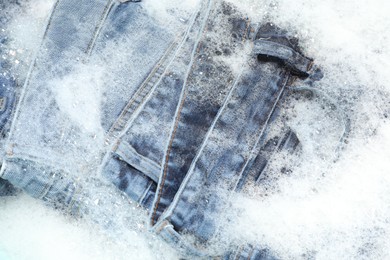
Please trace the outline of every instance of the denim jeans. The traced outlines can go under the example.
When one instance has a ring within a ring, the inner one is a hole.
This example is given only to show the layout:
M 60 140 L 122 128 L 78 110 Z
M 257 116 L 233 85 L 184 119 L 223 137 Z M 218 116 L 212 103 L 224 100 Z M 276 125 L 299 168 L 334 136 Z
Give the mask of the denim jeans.
M 14 109 L 16 101 L 16 84 L 15 79 L 12 72 L 12 65 L 7 59 L 3 58 L 0 61 L 0 147 L 3 147 L 6 138 L 10 127 L 11 119 Z M 9 41 L 9 36 L 5 30 L 0 30 L 0 57 L 6 57 L 10 54 L 10 50 L 6 47 Z M 9 182 L 3 179 L 0 179 L 0 196 L 4 196 L 13 195 L 17 193 L 17 189 L 12 186 Z M 7 17 L 0 17 L 0 29 L 7 25 L 8 21 Z M 7 1 L 1 4 L 0 5 L 0 9 L 4 9 L 11 3 Z M 3 158 L 3 151 L 0 154 Z
M 267 132 L 290 85 L 299 78 L 311 76 L 312 61 L 300 54 L 295 41 L 285 32 L 270 24 L 259 25 L 252 22 L 232 5 L 223 1 L 202 0 L 193 12 L 178 13 L 167 11 L 171 16 L 169 26 L 151 15 L 141 1 L 89 0 L 59 0 L 55 5 L 40 47 L 23 88 L 6 142 L 1 177 L 31 195 L 71 213 L 79 212 L 87 193 L 82 190 L 87 178 L 103 175 L 119 189 L 150 212 L 150 225 L 157 234 L 187 255 L 206 257 L 212 255 L 207 249 L 207 244 L 218 232 L 217 215 L 226 209 L 226 199 L 217 190 L 234 192 L 260 175 L 267 160 Z M 82 92 L 74 96 L 74 104 L 64 104 L 62 97 L 81 90 L 85 75 L 79 73 L 94 71 L 104 75 L 96 89 L 101 87 L 98 103 L 99 111 L 89 110 Z M 224 258 L 272 259 L 271 253 L 246 244 L 238 250 L 233 248 L 225 254 Z M 287 130 L 279 140 L 277 149 L 295 149 L 299 142 L 293 132 Z M 238 69 L 232 61 L 238 55 L 244 61 Z M 12 108 L 7 109 L 9 119 Z M 67 85 L 69 81 L 77 87 Z

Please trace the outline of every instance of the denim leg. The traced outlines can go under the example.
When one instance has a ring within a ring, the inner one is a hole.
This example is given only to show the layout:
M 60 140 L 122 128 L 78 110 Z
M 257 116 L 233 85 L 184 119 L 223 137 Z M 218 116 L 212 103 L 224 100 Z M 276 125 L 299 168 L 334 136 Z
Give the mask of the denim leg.
M 154 224 L 165 210 L 172 202 L 175 195 L 187 173 L 189 167 L 204 139 L 208 130 L 234 83 L 237 76 L 233 72 L 226 62 L 231 56 L 242 48 L 242 43 L 247 35 L 249 23 L 242 15 L 229 4 L 219 2 L 215 3 L 204 1 L 203 12 L 198 18 L 203 28 L 199 28 L 197 46 L 191 55 L 191 69 L 185 79 L 185 84 L 179 104 L 163 163 L 162 172 L 151 216 L 151 223 Z
M 104 88 L 101 119 L 102 125 L 107 134 L 106 139 L 111 144 L 117 141 L 137 115 L 157 84 L 177 47 L 175 44 L 187 25 L 176 20 L 178 30 L 173 32 L 165 28 L 163 24 L 151 16 L 145 8 L 143 3 L 126 2 L 126 3 L 113 5 L 109 14 L 91 53 L 91 61 L 96 61 L 104 65 L 107 77 L 104 81 L 104 84 L 111 87 Z
M 100 26 L 111 3 L 103 0 L 94 1 L 82 0 L 62 0 L 57 2 L 47 26 L 43 40 L 36 59 L 32 65 L 18 104 L 6 146 L 6 153 L 4 162 L 2 166 L 2 177 L 17 187 L 23 189 L 34 197 L 39 197 L 59 207 L 60 203 L 68 204 L 71 199 L 73 179 L 76 169 L 72 155 L 77 150 L 84 151 L 85 147 L 81 147 L 77 142 L 70 140 L 73 136 L 77 139 L 79 133 L 75 127 L 69 123 L 69 118 L 59 111 L 53 92 L 60 86 L 49 84 L 54 77 L 61 77 L 73 70 L 73 66 L 84 60 Z
M 300 70 L 306 70 L 305 66 L 311 63 L 304 57 L 302 66 L 300 57 L 296 59 L 297 64 L 291 64 L 287 65 L 279 59 L 271 59 L 249 55 L 247 64 L 244 65 L 245 69 L 234 85 L 227 98 L 222 104 L 205 136 L 204 140 L 200 146 L 179 189 L 175 195 L 174 200 L 160 218 L 157 228 L 166 221 L 170 222 L 176 232 L 195 236 L 198 249 L 206 249 L 206 242 L 213 238 L 217 231 L 219 224 L 216 220 L 220 212 L 226 210 L 226 200 L 230 192 L 234 191 L 249 163 L 255 159 L 264 140 L 266 140 L 267 127 L 287 87 L 293 81 L 292 73 L 296 73 L 295 69 Z M 287 140 L 296 140 L 289 134 L 280 141 L 282 147 L 291 143 Z M 280 39 L 270 37 L 267 46 Z M 289 45 L 282 48 L 288 48 L 288 52 L 294 52 Z M 263 35 L 259 33 L 256 38 L 255 43 Z M 257 55 L 259 49 L 255 49 Z M 269 50 L 261 50 L 268 53 Z
M 129 31 L 125 34 L 127 38 L 133 37 L 138 41 L 150 41 L 150 35 L 158 36 L 156 40 L 151 42 L 155 45 L 150 51 L 154 51 L 162 46 L 168 46 L 162 57 L 151 71 L 140 85 L 137 90 L 107 134 L 108 139 L 115 143 L 103 163 L 102 173 L 131 198 L 150 210 L 160 175 L 161 165 L 174 116 L 182 89 L 184 80 L 189 64 L 189 55 L 195 46 L 195 41 L 191 32 L 199 26 L 196 19 L 197 11 L 185 22 L 177 27 L 177 34 L 175 38 L 162 43 L 163 37 L 159 36 L 164 30 L 156 24 L 143 22 L 142 18 L 136 18 L 135 24 L 146 24 L 145 26 L 151 27 L 150 33 L 143 35 L 136 33 L 137 28 L 130 26 Z
M 203 146 L 195 159 L 177 196 L 173 208 L 173 213 L 169 215 L 173 225 L 179 229 L 194 233 L 201 239 L 206 241 L 214 235 L 215 222 L 214 214 L 221 211 L 224 207 L 223 198 L 219 198 L 215 192 L 216 188 L 227 190 L 233 190 L 253 153 L 258 141 L 263 135 L 270 116 L 284 89 L 289 76 L 284 69 L 273 64 L 260 63 L 254 59 L 249 70 L 244 73 L 225 104 L 222 111 L 209 132 Z

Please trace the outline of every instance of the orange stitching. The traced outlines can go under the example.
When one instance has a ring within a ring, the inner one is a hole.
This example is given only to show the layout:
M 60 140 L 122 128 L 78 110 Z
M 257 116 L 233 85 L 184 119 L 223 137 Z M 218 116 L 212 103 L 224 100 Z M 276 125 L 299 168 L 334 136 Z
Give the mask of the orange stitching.
M 237 182 L 236 180 L 236 184 L 232 184 L 236 187 L 232 188 L 232 190 L 235 190 L 239 181 L 240 180 L 243 173 L 247 167 L 248 161 L 250 160 L 250 156 L 249 155 L 247 159 L 246 157 L 245 163 L 242 167 L 238 173 L 239 175 L 237 176 L 238 180 Z M 278 96 L 283 94 L 281 93 L 284 92 L 287 87 L 288 82 L 290 79 L 290 75 L 287 71 L 285 74 L 286 78 L 283 83 L 282 88 L 280 91 Z M 268 126 L 269 121 L 270 120 L 266 121 L 264 126 L 261 128 L 257 129 L 260 130 L 259 136 L 255 139 L 258 140 L 260 140 L 263 135 L 261 129 L 266 129 L 264 128 Z M 270 112 L 268 115 L 269 117 L 275 110 L 276 106 L 279 101 L 279 99 L 277 99 L 274 104 L 275 106 Z M 255 143 L 249 150 L 250 153 L 257 147 L 256 140 Z
M 94 31 L 93 36 L 89 43 L 85 52 L 88 56 L 90 55 L 96 42 L 98 36 L 100 35 L 102 27 L 103 27 L 106 20 L 114 4 L 114 1 L 110 0 L 105 7 L 97 24 Z
M 242 41 L 242 44 L 244 42 L 247 36 L 248 31 L 250 24 L 250 20 L 251 19 L 247 18 L 246 28 L 245 29 Z
M 144 90 L 147 89 L 147 84 L 153 80 L 154 78 L 158 78 L 160 76 L 156 76 L 156 73 L 161 67 L 164 68 L 164 63 L 169 56 L 171 52 L 175 49 L 174 46 L 177 45 L 177 41 L 174 41 L 168 49 L 167 51 L 152 70 L 150 74 L 141 85 L 141 86 L 136 92 L 128 103 L 122 111 L 120 115 L 113 125 L 112 126 L 106 135 L 106 139 L 110 139 L 111 135 L 113 135 L 114 130 L 119 124 L 119 123 L 125 116 L 128 112 L 127 111 L 136 100 L 138 98 L 142 95 Z M 133 110 L 135 111 L 142 105 L 147 95 L 147 94 L 140 100 L 140 104 Z M 119 129 L 119 131 L 123 131 L 123 127 L 122 129 Z M 160 77 L 164 76 L 162 74 Z M 150 93 L 150 89 L 149 92 L 147 93 Z
M 164 186 L 167 174 L 169 157 L 170 157 L 170 153 L 173 142 L 177 129 L 181 115 L 181 112 L 184 105 L 185 100 L 187 96 L 188 88 L 187 89 L 184 85 L 185 90 L 182 101 L 181 101 L 178 112 L 179 112 L 177 117 L 175 120 L 175 124 L 170 141 L 168 146 L 167 153 L 165 157 L 164 169 L 160 187 L 158 192 L 156 201 L 151 218 L 151 225 L 153 225 L 156 223 L 155 218 L 157 213 L 157 209 L 160 203 L 163 191 L 163 186 Z M 202 41 L 199 41 L 194 57 L 199 54 L 200 49 L 202 45 Z M 208 29 L 208 26 L 206 25 L 202 33 L 199 38 L 202 38 L 204 34 Z M 194 70 L 195 62 L 191 67 L 190 71 Z M 210 15 L 207 17 L 207 21 L 209 19 Z
M 153 213 L 151 219 L 151 224 L 154 225 L 155 223 L 155 218 L 162 194 L 162 190 L 165 183 L 165 180 L 167 175 L 169 156 L 170 158 L 170 153 L 173 142 L 178 126 L 179 121 L 181 116 L 181 111 L 184 105 L 184 104 L 187 94 L 188 89 L 186 88 L 184 93 L 183 95 L 183 99 L 180 105 L 178 115 L 175 121 L 175 125 L 172 134 L 172 136 L 169 143 L 166 156 L 165 157 L 165 161 L 163 175 L 161 181 L 161 185 L 157 195 L 157 200 L 154 208 L 153 209 Z
M 151 218 L 151 225 L 153 225 L 156 223 L 155 218 L 157 213 L 157 209 L 160 203 L 161 198 L 163 194 L 163 186 L 164 186 L 167 175 L 169 156 L 170 158 L 170 153 L 173 142 L 181 115 L 181 111 L 184 105 L 185 100 L 187 95 L 188 90 L 186 87 L 184 95 L 183 93 L 183 99 L 179 107 L 179 112 L 178 116 L 175 120 L 175 124 L 174 128 L 172 132 L 172 136 L 169 143 L 166 156 L 165 157 L 164 169 L 162 178 L 160 188 L 158 192 L 156 201 Z M 199 42 L 199 44 L 196 50 L 196 54 L 199 54 L 199 51 L 202 45 L 202 42 Z M 201 36 L 199 37 L 202 37 L 205 32 L 209 29 L 209 27 L 206 22 L 206 24 L 205 28 L 203 31 Z M 247 26 L 245 31 L 247 31 L 247 29 L 249 25 L 249 20 L 248 18 Z M 195 63 L 191 66 L 191 70 L 195 67 Z M 208 20 L 210 16 L 210 14 L 207 19 Z M 242 42 L 243 42 L 245 38 L 244 38 Z

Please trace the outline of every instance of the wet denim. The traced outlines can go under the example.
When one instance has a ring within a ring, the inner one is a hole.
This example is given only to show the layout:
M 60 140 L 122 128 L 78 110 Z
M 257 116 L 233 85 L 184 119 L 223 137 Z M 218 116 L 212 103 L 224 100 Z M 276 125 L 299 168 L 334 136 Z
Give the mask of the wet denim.
M 299 77 L 308 77 L 312 62 L 297 51 L 296 44 L 286 33 L 269 24 L 261 26 L 253 23 L 242 13 L 224 1 L 203 0 L 193 14 L 176 14 L 175 31 L 149 15 L 142 2 L 135 1 L 77 0 L 61 0 L 56 3 L 35 61 L 24 86 L 6 145 L 6 155 L 2 166 L 1 177 L 33 196 L 72 213 L 79 212 L 84 198 L 81 173 L 93 176 L 98 171 L 132 199 L 148 209 L 153 230 L 186 254 L 194 256 L 209 256 L 206 243 L 214 237 L 218 230 L 215 216 L 226 209 L 226 200 L 217 190 L 234 192 L 247 182 L 253 181 L 249 176 L 261 173 L 259 169 L 266 159 L 267 127 L 272 121 L 289 85 Z M 107 77 L 104 81 L 105 88 L 101 108 L 101 120 L 105 138 L 104 154 L 78 156 L 98 142 L 61 110 L 55 95 L 58 86 L 51 84 L 53 78 L 64 78 L 83 66 L 96 62 L 105 64 Z M 253 259 L 272 258 L 268 252 L 246 244 L 243 248 L 226 253 L 225 258 L 242 257 Z M 279 143 L 279 147 L 296 147 L 299 141 L 289 130 Z M 237 55 L 243 55 L 246 61 L 238 70 L 231 61 Z M 124 62 L 119 65 L 111 57 L 119 52 Z M 186 240 L 190 236 L 195 239 Z
M 10 54 L 10 50 L 6 47 L 9 40 L 9 36 L 6 30 L 0 30 L 0 98 L 0 146 L 3 147 L 5 139 L 8 133 L 11 121 L 12 114 L 13 114 L 16 101 L 16 82 L 13 76 L 12 69 L 12 64 L 5 58 Z M 9 182 L 3 179 L 0 179 L 0 196 L 6 196 L 13 195 L 17 193 L 17 189 L 12 186 Z M 0 17 L 0 28 L 3 29 L 7 25 L 8 21 L 6 17 Z M 12 2 L 5 2 L 0 5 L 0 10 L 4 9 Z M 3 155 L 1 151 L 1 158 Z
M 286 45 L 286 41 L 279 35 L 266 35 L 274 29 L 262 27 L 254 38 L 255 52 L 248 56 L 248 61 L 239 77 L 232 79 L 233 84 L 229 87 L 225 85 L 228 90 L 221 102 L 213 107 L 211 101 L 206 99 L 199 99 L 199 95 L 209 96 L 215 96 L 214 88 L 201 88 L 197 86 L 188 86 L 188 93 L 181 101 L 181 108 L 176 115 L 175 129 L 172 133 L 159 186 L 159 192 L 156 198 L 152 214 L 152 221 L 157 221 L 156 230 L 168 237 L 176 237 L 171 240 L 179 243 L 176 232 L 195 236 L 197 242 L 195 250 L 207 250 L 207 241 L 212 239 L 217 232 L 217 226 L 216 220 L 219 213 L 227 209 L 227 198 L 220 195 L 219 189 L 233 192 L 236 188 L 245 171 L 249 169 L 263 144 L 267 126 L 286 88 L 294 79 L 295 75 L 306 75 L 311 65 L 311 61 L 301 56 L 290 44 Z M 199 55 L 212 56 L 213 50 L 199 47 Z M 218 21 L 218 15 L 209 15 L 213 21 Z M 232 13 L 229 13 L 225 19 L 231 21 Z M 199 75 L 196 65 L 194 67 L 194 75 Z M 189 156 L 188 162 L 183 160 L 183 156 Z M 196 133 L 198 139 L 188 133 Z M 244 28 L 239 26 L 231 26 L 235 28 Z M 221 10 L 217 6 L 214 10 Z
M 116 136 L 127 126 L 121 124 L 126 124 L 132 120 L 157 82 L 153 81 L 161 77 L 164 59 L 170 59 L 167 53 L 175 51 L 174 40 L 176 36 L 169 33 L 142 9 L 141 5 L 134 3 L 119 4 L 115 1 L 60 1 L 56 4 L 46 30 L 44 39 L 24 89 L 6 148 L 6 158 L 2 171 L 2 176 L 23 189 L 35 197 L 46 197 L 40 189 L 47 190 L 46 186 L 57 190 L 58 194 L 52 198 L 57 203 L 67 205 L 71 203 L 67 198 L 74 198 L 76 190 L 71 188 L 64 190 L 63 187 L 78 186 L 74 184 L 79 169 L 87 167 L 91 159 L 77 157 L 86 147 L 78 143 L 79 140 L 93 138 L 83 134 L 77 125 L 71 123 L 67 115 L 60 111 L 53 93 L 55 86 L 48 84 L 52 78 L 66 76 L 93 57 L 97 57 L 105 62 L 112 79 L 116 77 L 119 81 L 107 81 L 112 87 L 106 89 L 104 103 L 102 107 L 102 122 L 107 134 L 106 138 L 108 148 L 115 140 Z M 104 49 L 111 42 L 126 40 L 133 45 L 127 49 L 122 49 L 123 55 L 129 55 L 127 65 L 119 68 L 110 62 L 109 55 Z M 145 44 L 150 35 L 154 35 L 156 39 Z M 30 168 L 27 175 L 25 165 L 38 165 Z M 139 71 L 130 69 L 140 65 Z M 156 69 L 159 65 L 161 70 Z

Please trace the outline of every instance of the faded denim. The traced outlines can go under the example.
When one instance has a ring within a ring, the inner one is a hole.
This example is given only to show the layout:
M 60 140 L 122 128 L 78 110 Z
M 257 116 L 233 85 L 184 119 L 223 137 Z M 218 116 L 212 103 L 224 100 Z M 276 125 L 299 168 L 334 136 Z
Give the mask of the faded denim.
M 292 83 L 301 77 L 309 77 L 312 72 L 312 61 L 299 53 L 295 40 L 285 32 L 269 24 L 261 25 L 253 23 L 242 13 L 224 1 L 203 0 L 193 14 L 176 14 L 175 32 L 149 15 L 142 2 L 135 1 L 77 0 L 59 0 L 55 5 L 39 50 L 20 97 L 5 148 L 1 177 L 33 196 L 73 214 L 82 214 L 84 196 L 82 180 L 100 173 L 131 198 L 150 211 L 150 226 L 159 235 L 187 255 L 202 257 L 212 256 L 207 250 L 207 244 L 217 233 L 219 227 L 215 216 L 226 209 L 226 200 L 215 190 L 238 191 L 247 183 L 258 179 L 267 161 L 268 138 L 267 131 Z M 105 64 L 108 76 L 103 83 L 111 87 L 104 89 L 102 104 L 101 119 L 105 143 L 100 154 L 80 156 L 97 142 L 91 134 L 85 131 L 61 110 L 55 95 L 57 86 L 51 83 L 53 78 L 63 78 L 84 66 L 98 62 Z M 223 258 L 273 259 L 269 251 L 248 244 L 238 249 L 232 248 Z M 274 149 L 296 149 L 299 143 L 295 133 L 284 129 Z M 246 61 L 238 70 L 233 67 L 230 59 L 236 55 L 244 55 Z M 123 56 L 124 66 L 118 66 L 111 57 L 119 52 Z M 123 42 L 132 44 L 120 50 L 111 47 Z
M 0 61 L 0 129 L 0 146 L 3 147 L 6 138 L 10 127 L 11 119 L 12 115 L 14 111 L 16 100 L 16 82 L 13 76 L 12 69 L 12 64 L 8 61 L 3 58 Z M 6 46 L 7 46 L 9 39 L 9 35 L 7 35 L 6 30 L 0 30 L 0 57 L 7 57 L 10 51 Z M 17 189 L 12 186 L 9 182 L 3 179 L 0 179 L 0 196 L 6 196 L 13 195 L 17 193 Z M 6 26 L 9 21 L 4 17 L 0 17 L 0 27 L 1 29 Z M 5 9 L 10 2 L 5 2 L 0 5 L 0 9 Z M 0 155 L 3 156 L 2 151 Z

